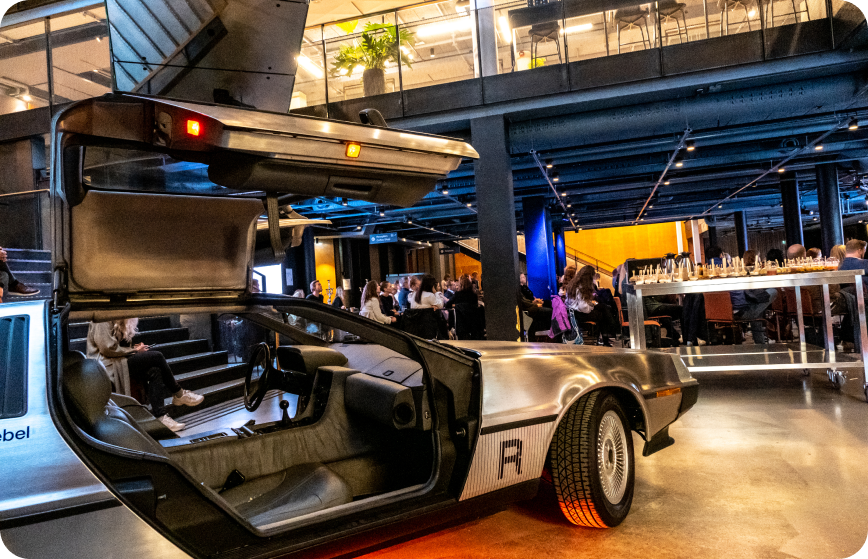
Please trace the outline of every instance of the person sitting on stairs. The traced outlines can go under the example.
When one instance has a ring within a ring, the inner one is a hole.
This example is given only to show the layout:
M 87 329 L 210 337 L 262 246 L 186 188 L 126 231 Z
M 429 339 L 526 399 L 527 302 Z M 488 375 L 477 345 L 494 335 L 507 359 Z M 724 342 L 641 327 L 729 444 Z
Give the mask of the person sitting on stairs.
M 29 286 L 17 280 L 8 265 L 8 253 L 0 246 L 0 302 L 7 293 L 18 296 L 34 296 L 39 294 L 40 290 Z
M 144 384 L 153 415 L 173 432 L 183 430 L 185 425 L 174 420 L 168 415 L 164 401 L 167 389 L 173 395 L 172 402 L 173 406 L 196 406 L 204 402 L 204 396 L 182 388 L 176 380 L 163 354 L 142 343 L 131 345 L 134 337 L 138 332 L 138 318 L 90 324 L 87 339 L 87 358 L 98 360 L 104 365 L 116 391 L 131 397 L 131 378 Z

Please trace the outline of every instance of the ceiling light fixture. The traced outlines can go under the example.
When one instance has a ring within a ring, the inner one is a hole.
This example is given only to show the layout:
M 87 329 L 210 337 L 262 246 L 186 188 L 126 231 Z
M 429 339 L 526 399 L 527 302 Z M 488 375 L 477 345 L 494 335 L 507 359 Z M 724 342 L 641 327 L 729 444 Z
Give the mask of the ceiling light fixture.
M 693 140 L 689 140 L 685 143 L 686 151 L 691 152 L 695 150 L 695 143 Z
M 783 173 L 785 172 L 785 168 L 783 167 L 779 167 L 778 169 L 778 173 Z
M 670 185 L 670 180 L 669 182 L 668 180 L 663 183 L 666 186 Z
M 434 48 L 430 48 L 430 58 L 434 58 L 435 57 Z
M 819 144 L 814 147 L 814 149 L 817 151 L 822 151 L 824 149 L 822 144 Z
M 555 182 L 559 182 L 559 174 L 557 173 L 553 173 L 551 176 L 552 181 Z
M 380 211 L 379 214 L 382 218 L 383 217 L 386 215 L 384 211 Z
M 545 161 L 546 167 L 546 168 L 550 168 L 549 169 L 553 167 L 553 161 L 552 159 L 548 159 Z
M 859 124 L 858 119 L 854 118 L 849 121 L 848 125 L 848 129 L 851 130 L 855 130 L 859 128 Z
M 443 195 L 448 195 L 449 193 L 450 192 L 446 189 L 445 189 L 441 191 Z
M 679 156 L 674 159 L 674 166 L 678 168 L 682 167 L 684 164 L 684 163 L 683 159 Z

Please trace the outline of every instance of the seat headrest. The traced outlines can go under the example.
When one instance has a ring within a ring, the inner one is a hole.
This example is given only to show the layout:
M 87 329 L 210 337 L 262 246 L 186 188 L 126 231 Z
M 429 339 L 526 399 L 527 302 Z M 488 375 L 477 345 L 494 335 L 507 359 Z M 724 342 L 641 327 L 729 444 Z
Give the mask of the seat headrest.
M 93 425 L 100 417 L 105 415 L 105 409 L 111 395 L 111 382 L 104 367 L 99 361 L 85 358 L 78 359 L 70 352 L 68 361 L 64 358 L 64 368 L 61 380 L 67 402 L 87 421 L 89 425 Z

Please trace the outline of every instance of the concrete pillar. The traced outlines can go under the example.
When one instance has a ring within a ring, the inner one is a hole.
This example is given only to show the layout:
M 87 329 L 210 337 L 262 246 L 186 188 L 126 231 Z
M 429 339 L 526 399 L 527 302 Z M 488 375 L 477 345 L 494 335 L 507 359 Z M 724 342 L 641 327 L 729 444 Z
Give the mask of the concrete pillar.
M 818 195 L 820 228 L 821 232 L 821 248 L 824 255 L 829 255 L 833 246 L 844 243 L 841 203 L 836 163 L 825 163 L 816 166 L 817 191 Z
M 745 252 L 749 249 L 748 240 L 748 232 L 745 211 L 738 211 L 733 213 L 735 220 L 735 234 L 739 257 L 743 256 Z
M 800 194 L 795 172 L 784 172 L 780 178 L 780 185 L 786 242 L 788 247 L 795 244 L 804 244 L 804 236 L 802 227 Z
M 557 293 L 557 284 L 555 274 L 555 253 L 547 200 L 544 196 L 524 197 L 522 202 L 525 230 L 525 236 L 528 284 L 535 296 L 544 300 L 549 300 L 553 293 Z
M 701 237 L 699 220 L 691 220 L 690 223 L 693 246 L 693 253 L 694 263 L 698 265 L 704 263 L 704 255 L 701 241 Z
M 485 294 L 487 335 L 489 340 L 514 341 L 520 337 L 517 328 L 517 302 L 519 263 L 516 231 L 515 204 L 511 164 L 508 148 L 508 136 L 504 119 L 500 115 L 471 119 L 471 130 L 472 142 L 480 157 L 475 163 L 475 178 L 478 213 L 479 245 Z
M 492 0 L 479 0 L 471 3 L 471 8 L 475 7 L 475 11 L 471 12 L 471 17 L 475 17 L 473 28 L 474 61 L 475 77 L 496 75 L 499 73 L 498 62 L 496 21 L 494 4 Z
M 567 265 L 567 261 L 564 230 L 562 226 L 558 225 L 557 227 L 554 227 L 555 247 L 555 259 L 556 267 L 555 271 L 557 276 L 563 275 L 564 270 Z
M 708 224 L 708 247 L 719 246 L 718 243 L 717 229 L 715 225 Z

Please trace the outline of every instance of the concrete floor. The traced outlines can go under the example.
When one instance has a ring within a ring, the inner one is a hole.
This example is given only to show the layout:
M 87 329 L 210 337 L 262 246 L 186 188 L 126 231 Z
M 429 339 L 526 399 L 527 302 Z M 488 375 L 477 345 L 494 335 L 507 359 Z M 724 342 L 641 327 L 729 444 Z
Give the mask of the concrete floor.
M 648 458 L 641 457 L 641 439 L 634 435 L 637 469 L 635 494 L 631 513 L 620 527 L 608 530 L 581 529 L 567 523 L 552 503 L 553 496 L 544 491 L 533 501 L 517 504 L 502 512 L 374 553 L 367 557 L 392 558 L 518 559 L 533 558 L 608 558 L 835 559 L 853 556 L 868 558 L 868 547 L 860 553 L 868 534 L 868 404 L 831 389 L 823 372 L 805 378 L 800 372 L 697 374 L 701 387 L 699 403 L 670 430 L 677 444 Z

